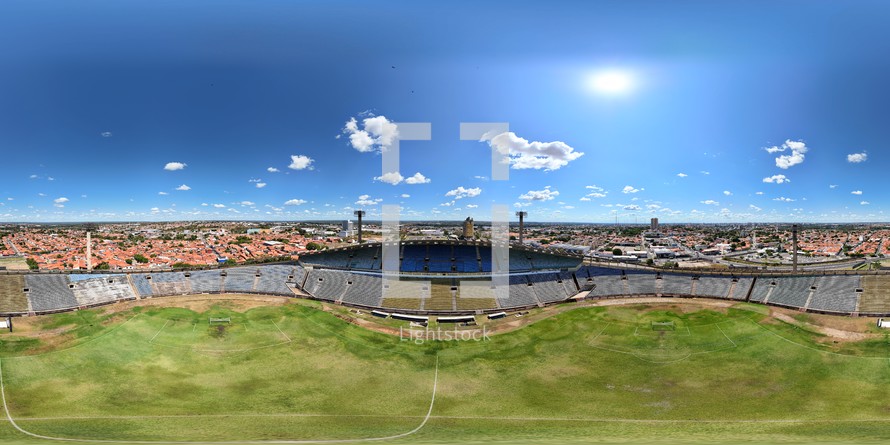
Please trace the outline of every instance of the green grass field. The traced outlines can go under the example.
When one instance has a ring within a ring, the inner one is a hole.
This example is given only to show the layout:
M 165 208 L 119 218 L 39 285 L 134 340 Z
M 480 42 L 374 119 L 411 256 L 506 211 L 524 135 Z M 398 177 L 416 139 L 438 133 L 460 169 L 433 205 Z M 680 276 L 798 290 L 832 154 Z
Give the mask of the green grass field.
M 347 323 L 310 301 L 238 311 L 221 304 L 201 313 L 177 307 L 137 307 L 113 315 L 84 311 L 40 318 L 41 329 L 56 330 L 65 341 L 0 334 L 0 362 L 8 408 L 18 426 L 33 434 L 58 438 L 113 441 L 176 441 L 357 440 L 410 434 L 383 443 L 659 443 L 810 443 L 814 442 L 855 443 L 890 440 L 890 341 L 886 337 L 851 343 L 824 342 L 815 334 L 768 317 L 760 306 L 742 304 L 722 312 L 702 307 L 684 311 L 638 306 L 589 307 L 570 310 L 509 333 L 492 336 L 490 341 L 409 342 Z M 52 443 L 16 431 L 4 415 L 0 425 L 0 443 Z M 232 323 L 208 325 L 209 317 L 230 317 Z

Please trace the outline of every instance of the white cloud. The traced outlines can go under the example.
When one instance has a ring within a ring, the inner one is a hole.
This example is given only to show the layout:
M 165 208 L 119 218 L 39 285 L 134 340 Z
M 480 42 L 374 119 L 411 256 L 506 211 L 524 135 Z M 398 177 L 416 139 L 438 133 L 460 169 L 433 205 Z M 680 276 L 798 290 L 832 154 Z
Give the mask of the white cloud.
M 763 178 L 762 182 L 767 183 L 774 183 L 779 184 L 786 183 L 790 183 L 791 181 L 784 175 L 778 174 L 780 175 L 774 175 L 770 177 L 767 177 Z
M 594 185 L 589 185 L 585 187 L 585 188 L 599 192 L 603 192 L 604 190 L 604 188 Z
M 768 153 L 772 154 L 781 152 L 790 151 L 791 154 L 787 155 L 782 155 L 776 158 L 775 159 L 776 166 L 780 168 L 785 169 L 803 162 L 808 149 L 803 141 L 793 141 L 789 139 L 784 142 L 781 146 L 776 146 L 765 148 Z
M 447 196 L 451 196 L 457 199 L 468 198 L 472 198 L 480 195 L 482 191 L 481 188 L 464 188 L 463 186 L 459 186 L 458 188 L 451 190 L 444 195 Z
M 642 191 L 645 189 L 637 189 L 632 186 L 628 185 L 622 189 L 622 193 L 628 194 L 631 193 L 636 193 L 640 191 Z
M 200 205 L 206 207 L 210 205 L 207 203 L 203 203 Z
M 164 196 L 168 195 L 168 193 L 163 191 L 157 193 L 160 194 L 158 195 Z
M 370 198 L 370 195 L 361 195 L 355 203 L 355 204 L 363 206 L 368 206 L 375 205 L 383 200 L 379 198 L 376 199 Z
M 290 199 L 283 204 L 286 206 L 298 206 L 306 203 L 307 201 L 300 199 Z
M 401 194 L 400 198 L 410 198 L 411 195 L 409 194 Z
M 732 194 L 733 193 L 727 190 L 725 190 L 724 189 L 723 194 L 727 196 L 731 196 Z
M 226 208 L 226 206 L 222 204 L 213 204 L 213 207 L 218 208 Z
M 591 199 L 587 197 L 584 197 L 580 198 L 580 201 L 591 201 Z
M 791 198 L 781 197 L 777 198 L 772 199 L 775 201 L 784 202 L 794 202 L 795 200 Z
M 863 162 L 867 160 L 867 153 L 865 152 L 861 152 L 863 153 L 858 153 L 848 154 L 846 158 L 849 163 L 859 163 Z
M 519 199 L 530 201 L 547 201 L 555 199 L 555 197 L 559 195 L 559 192 L 555 190 L 551 190 L 550 186 L 546 186 L 543 190 L 534 191 L 530 191 L 525 194 L 519 196 Z
M 170 171 L 174 171 L 181 170 L 187 167 L 187 164 L 178 162 L 170 162 L 165 165 L 164 170 Z
M 678 173 L 677 176 L 681 178 L 684 178 L 688 176 L 687 174 L 683 173 Z
M 256 189 L 257 188 L 262 188 L 266 187 L 267 184 L 263 182 L 259 182 L 255 184 Z
M 765 194 L 761 191 L 757 191 L 759 192 L 755 192 L 755 195 L 761 195 Z
M 100 133 L 100 135 L 105 138 L 113 137 L 112 136 L 112 132 L 107 131 Z
M 39 175 L 33 174 L 28 177 L 31 179 L 37 179 Z
M 269 167 L 268 166 L 267 171 L 271 173 L 276 173 L 280 171 L 280 170 L 274 167 Z
M 834 189 L 838 186 L 834 184 L 830 184 L 829 187 L 830 189 Z
M 710 172 L 708 171 L 700 171 L 701 174 L 706 175 L 710 175 Z
M 489 178 L 485 176 L 481 176 L 477 175 L 478 176 L 474 176 L 474 179 L 483 180 L 483 181 L 487 181 Z
M 311 165 L 314 161 L 314 160 L 304 155 L 291 155 L 292 163 L 287 167 L 294 170 L 302 170 L 307 169 L 311 170 L 315 168 Z
M 513 169 L 543 169 L 547 171 L 557 170 L 565 166 L 570 162 L 584 155 L 582 152 L 576 152 L 574 148 L 561 141 L 547 142 L 530 142 L 512 132 L 507 132 L 495 135 L 486 134 L 482 137 L 482 141 L 488 142 L 490 146 L 496 149 L 502 155 L 506 156 Z
M 192 189 L 188 186 L 184 184 L 182 184 L 182 185 L 176 188 L 176 190 L 181 191 L 187 191 Z
M 69 202 L 69 199 L 66 197 L 61 197 L 54 200 L 54 203 L 59 204 L 61 204 Z
M 871 204 L 867 201 L 862 201 L 861 200 L 860 205 L 868 205 Z
M 465 207 L 470 208 L 476 208 L 479 206 L 477 205 L 473 204 L 469 204 Z
M 634 211 L 636 211 L 641 210 L 640 206 L 636 205 L 627 205 L 623 207 L 623 210 Z
M 412 176 L 405 179 L 405 184 L 424 184 L 429 183 L 432 181 L 423 175 L 419 171 Z
M 608 195 L 605 193 L 594 192 L 587 195 L 585 196 L 592 198 L 604 198 Z
M 756 206 L 752 204 L 748 206 L 750 209 L 755 211 L 756 212 L 760 212 L 762 210 L 761 208 Z
M 348 134 L 351 146 L 360 152 L 368 152 L 384 150 L 391 145 L 398 135 L 397 125 L 389 120 L 384 116 L 374 116 L 363 119 L 361 129 L 356 118 L 351 118 L 346 123 L 342 130 L 343 134 Z
M 243 206 L 254 206 L 255 204 L 254 202 L 248 201 L 243 201 L 239 203 Z
M 858 195 L 862 195 L 863 192 L 860 190 L 854 190 L 856 191 L 852 191 L 851 194 Z
M 396 185 L 400 183 L 404 180 L 403 176 L 398 172 L 389 172 L 374 178 L 374 180 L 386 183 L 393 185 Z
M 700 203 L 708 205 L 719 205 L 719 202 L 712 200 L 706 200 L 704 201 L 700 201 Z

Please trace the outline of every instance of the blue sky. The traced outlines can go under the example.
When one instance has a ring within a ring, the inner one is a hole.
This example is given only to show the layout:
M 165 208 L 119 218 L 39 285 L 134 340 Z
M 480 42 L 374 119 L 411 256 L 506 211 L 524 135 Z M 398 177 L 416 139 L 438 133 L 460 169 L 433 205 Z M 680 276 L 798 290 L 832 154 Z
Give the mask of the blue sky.
M 654 216 L 665 222 L 887 221 L 890 210 L 887 193 L 890 79 L 890 4 L 882 1 L 670 1 L 504 2 L 76 1 L 8 0 L 0 4 L 0 149 L 4 166 L 0 182 L 0 221 L 66 221 L 224 219 L 341 219 L 362 207 L 374 218 L 382 204 L 401 204 L 403 219 L 490 219 L 492 203 L 526 211 L 532 221 L 643 222 Z M 401 174 L 382 177 L 380 150 L 387 150 L 392 122 L 430 122 L 431 141 L 401 141 Z M 507 122 L 511 131 L 487 141 L 460 141 L 460 122 Z M 511 155 L 510 180 L 491 181 L 491 146 Z

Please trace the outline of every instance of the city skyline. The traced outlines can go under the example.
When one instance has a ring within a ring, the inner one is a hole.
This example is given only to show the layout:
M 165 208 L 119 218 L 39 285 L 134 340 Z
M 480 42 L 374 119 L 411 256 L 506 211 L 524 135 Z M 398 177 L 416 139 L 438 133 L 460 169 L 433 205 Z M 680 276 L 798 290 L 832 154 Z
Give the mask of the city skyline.
M 641 2 L 645 13 L 626 2 L 562 3 L 544 10 L 527 3 L 453 3 L 448 6 L 394 2 L 386 10 L 360 3 L 261 4 L 217 3 L 209 15 L 206 2 L 67 5 L 48 9 L 43 2 L 9 2 L 0 6 L 0 37 L 9 69 L 0 71 L 0 147 L 6 168 L 0 186 L 0 222 L 172 221 L 179 220 L 344 220 L 363 208 L 369 220 L 380 219 L 381 204 L 399 204 L 402 220 L 490 220 L 492 204 L 527 211 L 531 222 L 646 223 L 654 216 L 662 223 L 883 222 L 890 220 L 890 201 L 884 196 L 887 130 L 882 120 L 890 95 L 884 81 L 890 72 L 884 2 Z M 430 141 L 401 141 L 400 171 L 382 171 L 380 154 L 395 141 L 395 122 L 429 122 L 433 133 Z M 459 140 L 461 122 L 507 122 L 510 130 L 479 140 Z M 491 149 L 509 154 L 509 181 L 492 180 Z

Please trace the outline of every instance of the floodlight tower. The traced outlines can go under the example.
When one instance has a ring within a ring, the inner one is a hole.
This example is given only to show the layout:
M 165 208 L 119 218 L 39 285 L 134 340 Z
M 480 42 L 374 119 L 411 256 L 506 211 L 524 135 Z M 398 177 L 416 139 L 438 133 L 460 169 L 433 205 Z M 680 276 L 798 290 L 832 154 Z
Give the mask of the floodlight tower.
M 358 221 L 357 226 L 358 224 L 358 243 L 361 244 L 362 242 L 362 217 L 367 213 L 363 210 L 357 210 L 353 212 L 356 217 L 357 217 Z
M 793 261 L 793 272 L 796 273 L 797 271 L 797 256 L 798 246 L 797 242 L 798 226 L 797 224 L 792 224 L 792 247 L 793 251 L 792 255 Z
M 523 211 L 518 211 L 520 212 L 516 212 L 516 216 L 520 217 L 519 218 L 519 244 L 521 245 L 523 244 L 524 234 L 524 219 L 527 215 L 527 212 Z

